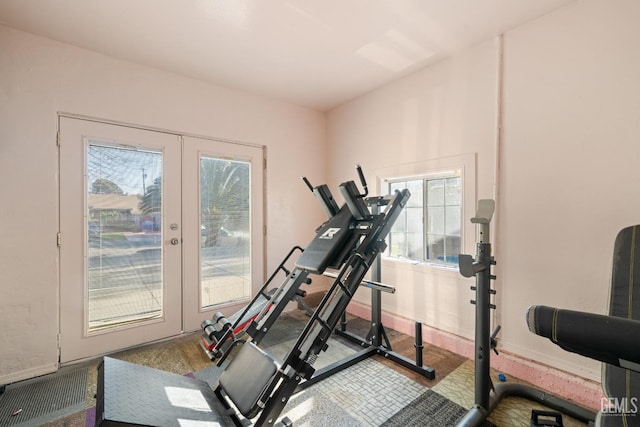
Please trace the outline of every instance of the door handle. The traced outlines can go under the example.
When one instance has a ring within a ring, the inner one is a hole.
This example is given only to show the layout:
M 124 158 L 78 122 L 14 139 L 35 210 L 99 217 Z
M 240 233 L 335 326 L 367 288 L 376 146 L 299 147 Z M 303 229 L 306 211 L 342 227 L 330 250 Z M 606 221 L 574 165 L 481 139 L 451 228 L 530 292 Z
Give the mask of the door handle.
M 173 237 L 170 241 L 170 243 L 173 245 L 178 245 L 179 243 L 179 239 L 174 237 L 174 239 Z

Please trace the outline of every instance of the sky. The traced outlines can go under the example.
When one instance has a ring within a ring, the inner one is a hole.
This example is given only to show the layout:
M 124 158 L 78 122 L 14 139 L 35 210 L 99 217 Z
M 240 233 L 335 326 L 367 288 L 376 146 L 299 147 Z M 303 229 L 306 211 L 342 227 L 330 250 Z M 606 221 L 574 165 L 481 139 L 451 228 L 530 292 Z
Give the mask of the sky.
M 154 180 L 162 175 L 162 153 L 158 151 L 140 150 L 133 147 L 123 147 L 91 144 L 87 148 L 87 187 L 90 192 L 94 180 L 102 178 L 113 182 L 126 194 L 144 194 L 144 189 L 153 184 Z

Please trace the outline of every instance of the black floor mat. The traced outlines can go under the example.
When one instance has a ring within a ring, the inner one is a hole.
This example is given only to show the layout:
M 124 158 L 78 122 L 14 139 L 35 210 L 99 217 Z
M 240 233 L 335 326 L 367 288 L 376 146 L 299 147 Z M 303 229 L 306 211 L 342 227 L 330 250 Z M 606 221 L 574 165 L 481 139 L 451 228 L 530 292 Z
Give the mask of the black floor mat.
M 384 423 L 382 427 L 438 427 L 455 426 L 460 419 L 467 413 L 466 409 L 435 392 L 431 390 L 430 389 L 414 400 Z M 488 421 L 482 426 L 487 427 L 496 427 Z
M 4 393 L 0 395 L 0 426 L 38 425 L 84 409 L 86 400 L 87 378 L 87 368 L 82 368 L 63 373 L 59 373 L 8 385 Z

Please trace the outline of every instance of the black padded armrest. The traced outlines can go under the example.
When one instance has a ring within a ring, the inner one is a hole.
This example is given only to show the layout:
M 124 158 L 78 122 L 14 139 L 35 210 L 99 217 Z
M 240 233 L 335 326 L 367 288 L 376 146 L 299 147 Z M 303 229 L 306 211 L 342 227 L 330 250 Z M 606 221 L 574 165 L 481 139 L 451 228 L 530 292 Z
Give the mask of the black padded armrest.
M 567 310 L 544 306 L 530 306 L 527 311 L 527 323 L 531 332 L 547 338 L 565 350 L 607 363 L 640 372 L 640 321 L 617 317 Z

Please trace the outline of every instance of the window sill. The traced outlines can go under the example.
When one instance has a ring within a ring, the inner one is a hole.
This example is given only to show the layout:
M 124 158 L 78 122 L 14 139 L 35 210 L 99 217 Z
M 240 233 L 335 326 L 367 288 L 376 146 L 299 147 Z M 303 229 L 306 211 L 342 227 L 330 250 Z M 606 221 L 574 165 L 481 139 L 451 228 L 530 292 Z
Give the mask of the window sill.
M 395 269 L 410 269 L 425 274 L 451 277 L 458 278 L 461 276 L 458 269 L 458 266 L 454 264 L 447 265 L 407 259 L 402 259 L 390 257 L 382 257 L 382 261 L 385 266 L 384 271 L 386 268 Z

